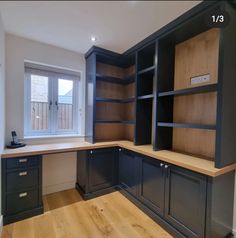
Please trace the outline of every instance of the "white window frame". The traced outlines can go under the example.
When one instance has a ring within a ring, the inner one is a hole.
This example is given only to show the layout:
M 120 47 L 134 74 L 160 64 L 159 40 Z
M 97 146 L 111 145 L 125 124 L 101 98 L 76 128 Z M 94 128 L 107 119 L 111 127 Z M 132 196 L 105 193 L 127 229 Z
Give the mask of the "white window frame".
M 80 103 L 81 98 L 82 100 L 81 89 L 81 84 L 80 75 L 69 74 L 69 72 L 63 73 L 61 69 L 56 73 L 56 69 L 48 70 L 48 66 L 45 70 L 40 67 L 40 69 L 35 68 L 25 67 L 25 110 L 24 127 L 24 131 L 25 137 L 41 137 L 45 136 L 45 137 L 65 135 L 76 135 L 81 136 L 82 118 Z M 48 77 L 48 96 L 49 100 L 48 103 L 52 101 L 51 111 L 49 111 L 48 126 L 48 130 L 42 131 L 36 131 L 31 129 L 31 74 L 39 75 L 43 76 Z M 59 79 L 64 79 L 73 80 L 73 113 L 72 111 L 73 117 L 73 129 L 69 130 L 57 129 L 57 116 L 58 111 L 55 103 L 58 102 L 58 83 Z

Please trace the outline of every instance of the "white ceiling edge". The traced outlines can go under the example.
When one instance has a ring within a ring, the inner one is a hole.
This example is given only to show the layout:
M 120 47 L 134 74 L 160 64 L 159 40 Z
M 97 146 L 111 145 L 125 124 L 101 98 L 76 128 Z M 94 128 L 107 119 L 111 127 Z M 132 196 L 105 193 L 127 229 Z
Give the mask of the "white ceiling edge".
M 0 1 L 0 10 L 6 32 L 17 36 L 66 49 L 75 52 L 84 54 L 93 45 L 119 53 L 123 53 L 147 37 L 201 2 L 199 1 Z M 95 44 L 89 40 L 92 35 L 96 36 L 98 40 Z

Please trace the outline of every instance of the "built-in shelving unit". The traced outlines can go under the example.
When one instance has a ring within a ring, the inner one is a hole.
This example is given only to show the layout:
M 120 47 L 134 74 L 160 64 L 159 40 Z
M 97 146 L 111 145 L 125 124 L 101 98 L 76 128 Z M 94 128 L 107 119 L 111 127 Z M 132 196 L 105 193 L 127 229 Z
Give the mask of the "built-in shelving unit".
M 137 69 L 136 102 L 136 117 L 135 140 L 135 144 L 138 145 L 147 144 L 151 144 L 153 136 L 152 130 L 154 121 L 153 122 L 154 109 L 153 111 L 154 101 L 154 87 L 156 71 L 156 43 L 154 42 L 147 46 L 142 48 L 136 53 L 137 63 Z
M 236 121 L 236 111 L 231 109 L 236 98 L 235 90 L 236 86 L 236 68 L 232 65 L 234 61 L 234 46 L 236 31 L 235 26 L 236 22 L 235 11 L 229 3 L 219 2 L 212 3 L 204 2 L 201 11 L 197 10 L 193 13 L 194 17 L 185 16 L 184 20 L 176 20 L 176 24 L 170 24 L 127 51 L 123 54 L 119 54 L 96 47 L 92 48 L 86 55 L 87 75 L 87 107 L 86 135 L 89 141 L 94 142 L 104 140 L 128 139 L 134 141 L 135 145 L 153 144 L 154 150 L 169 150 L 184 154 L 190 154 L 198 158 L 206 158 L 214 162 L 216 166 L 220 168 L 234 162 L 232 155 L 236 153 L 233 136 L 236 132 L 235 119 Z M 226 28 L 213 28 L 205 22 L 205 18 L 213 11 L 220 11 L 226 9 L 231 18 Z
M 218 64 L 219 42 L 219 29 L 211 29 L 184 40 L 180 42 L 174 43 L 166 38 L 160 41 L 159 46 L 163 48 L 160 52 L 160 58 L 165 50 L 169 50 L 169 73 L 160 72 L 158 76 L 157 87 L 157 113 L 156 130 L 157 128 L 155 149 L 169 149 L 175 151 L 193 155 L 211 160 L 214 160 L 215 156 L 216 125 L 217 103 L 218 81 Z M 199 80 L 193 83 L 192 79 L 201 75 L 207 75 L 208 80 L 203 81 Z M 168 45 L 166 42 L 170 42 Z M 161 63 L 160 67 L 163 67 Z
M 93 128 L 90 139 L 91 142 L 119 140 L 128 140 L 133 141 L 134 137 L 135 117 L 134 113 L 135 97 L 135 60 L 134 56 L 128 57 L 121 57 L 121 55 L 109 52 L 94 54 L 90 55 L 90 59 L 94 58 L 92 64 L 94 68 L 90 75 L 93 76 L 93 83 L 89 84 L 87 80 L 87 91 L 90 87 L 91 98 L 92 96 L 91 105 L 90 119 Z

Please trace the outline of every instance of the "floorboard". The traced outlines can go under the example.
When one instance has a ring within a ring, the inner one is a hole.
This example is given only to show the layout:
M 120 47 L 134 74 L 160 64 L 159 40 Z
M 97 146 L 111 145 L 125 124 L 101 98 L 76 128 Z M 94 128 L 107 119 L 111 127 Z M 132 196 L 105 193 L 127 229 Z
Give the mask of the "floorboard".
M 133 237 L 138 238 L 169 238 L 173 237 L 170 235 L 156 223 L 122 195 L 118 192 L 115 192 L 89 200 L 84 201 L 78 192 L 74 189 L 64 191 L 47 195 L 43 197 L 45 213 L 41 215 L 37 216 L 5 226 L 1 230 L 1 238 L 129 238 Z

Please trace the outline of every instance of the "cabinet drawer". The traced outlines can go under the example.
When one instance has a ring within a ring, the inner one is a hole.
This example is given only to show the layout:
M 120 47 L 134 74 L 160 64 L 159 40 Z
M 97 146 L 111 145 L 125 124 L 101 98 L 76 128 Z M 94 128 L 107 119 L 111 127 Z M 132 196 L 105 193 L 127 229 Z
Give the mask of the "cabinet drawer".
M 34 167 L 39 165 L 39 156 L 34 156 L 30 157 L 21 157 L 17 158 L 7 159 L 6 163 L 7 167 L 7 169 L 11 169 L 27 167 Z
M 38 206 L 39 200 L 38 201 L 39 195 L 39 191 L 37 188 L 36 190 L 24 191 L 21 192 L 8 194 L 6 197 L 7 203 L 7 214 L 16 214 L 16 213 L 31 209 L 32 209 Z
M 31 188 L 29 187 L 37 186 L 39 183 L 39 169 L 35 168 L 36 169 L 29 169 L 12 172 L 7 173 L 6 185 L 7 191 L 8 192 L 14 191 L 18 191 L 24 189 Z

